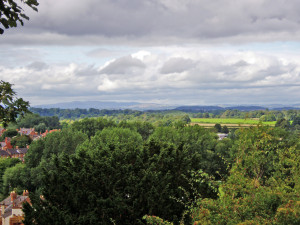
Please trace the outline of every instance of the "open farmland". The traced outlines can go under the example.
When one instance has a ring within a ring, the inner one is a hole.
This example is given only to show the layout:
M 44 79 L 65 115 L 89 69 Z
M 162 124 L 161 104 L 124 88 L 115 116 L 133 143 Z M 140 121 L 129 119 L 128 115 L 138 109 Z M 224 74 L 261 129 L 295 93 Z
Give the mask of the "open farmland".
M 227 118 L 191 118 L 191 123 L 192 125 L 197 124 L 201 126 L 205 126 L 209 127 L 213 126 L 218 123 L 224 125 L 225 125 L 228 127 L 251 126 L 259 124 L 261 122 L 258 120 L 251 119 L 247 119 Z M 262 122 L 262 124 L 271 126 L 275 126 L 276 121 L 271 121 L 273 122 Z

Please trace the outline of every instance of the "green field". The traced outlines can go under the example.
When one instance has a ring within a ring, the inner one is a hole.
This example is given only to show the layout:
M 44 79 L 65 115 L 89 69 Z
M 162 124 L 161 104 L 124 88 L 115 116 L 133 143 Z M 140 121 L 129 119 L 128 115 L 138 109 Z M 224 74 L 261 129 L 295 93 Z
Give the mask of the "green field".
M 227 118 L 191 118 L 191 122 L 194 123 L 200 123 L 215 124 L 219 123 L 220 124 L 246 124 L 255 125 L 260 123 L 260 121 L 258 120 L 248 119 L 244 120 L 246 119 Z M 275 126 L 276 121 L 271 121 L 273 122 L 261 122 L 265 125 Z

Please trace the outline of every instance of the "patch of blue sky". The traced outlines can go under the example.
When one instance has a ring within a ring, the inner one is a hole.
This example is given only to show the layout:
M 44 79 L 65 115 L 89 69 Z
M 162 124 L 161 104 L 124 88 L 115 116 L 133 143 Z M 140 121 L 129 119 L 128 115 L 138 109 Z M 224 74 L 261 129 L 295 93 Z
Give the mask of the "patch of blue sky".
M 120 57 L 131 54 L 139 50 L 136 48 L 121 46 L 116 47 L 112 46 L 66 46 L 62 47 L 58 46 L 57 47 L 49 46 L 44 47 L 40 47 L 40 49 L 43 53 L 43 61 L 49 64 L 64 64 L 68 63 L 87 64 L 92 64 L 98 66 L 103 65 L 104 63 L 117 57 Z
M 227 46 L 227 48 L 232 48 L 239 51 L 252 51 L 256 52 L 275 53 L 281 53 L 290 52 L 299 53 L 300 47 L 300 42 L 255 42 L 246 44 L 242 45 L 232 46 Z

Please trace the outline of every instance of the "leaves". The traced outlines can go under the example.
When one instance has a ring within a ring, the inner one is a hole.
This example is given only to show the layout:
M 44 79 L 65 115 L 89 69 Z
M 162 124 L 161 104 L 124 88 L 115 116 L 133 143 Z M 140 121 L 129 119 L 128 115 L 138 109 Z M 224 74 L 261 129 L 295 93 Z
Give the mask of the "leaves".
M 28 19 L 30 18 L 23 13 L 22 14 L 23 9 L 13 0 L 0 0 L 0 25 L 2 24 L 2 26 L 6 29 L 17 26 L 17 22 L 19 22 L 23 27 L 24 23 L 22 19 L 30 20 Z M 39 4 L 37 0 L 21 0 L 21 2 L 25 4 L 31 8 L 35 11 L 37 11 L 37 7 Z M 3 30 L 0 26 L 0 35 L 4 33 L 4 28 Z
M 196 224 L 294 224 L 299 224 L 299 197 L 300 185 L 299 174 L 300 168 L 299 161 L 299 148 L 297 148 L 297 141 L 293 142 L 291 137 L 281 130 L 268 127 L 259 126 L 248 129 L 241 129 L 238 133 L 238 138 L 232 149 L 237 157 L 233 165 L 228 178 L 219 188 L 219 199 L 214 200 L 210 199 L 205 199 L 198 201 L 198 207 L 194 207 L 193 222 Z M 207 215 L 204 218 L 203 214 Z
M 11 86 L 12 86 L 9 82 L 0 81 L 0 123 L 2 123 L 5 127 L 10 122 L 15 122 L 17 117 L 20 115 L 24 115 L 27 111 L 28 113 L 29 102 L 24 101 L 22 98 L 16 98 L 16 93 L 12 90 Z

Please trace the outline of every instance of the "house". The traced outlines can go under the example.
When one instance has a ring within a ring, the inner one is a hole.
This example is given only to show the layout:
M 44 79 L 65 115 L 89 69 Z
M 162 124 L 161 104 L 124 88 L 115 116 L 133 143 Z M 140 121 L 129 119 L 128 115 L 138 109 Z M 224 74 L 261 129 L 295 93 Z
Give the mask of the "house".
M 7 137 L 6 137 L 4 142 L 0 142 L 0 146 L 2 150 L 10 148 L 14 148 L 13 147 L 11 144 L 11 138 Z
M 223 140 L 223 139 L 228 137 L 228 134 L 223 133 L 219 133 L 217 134 L 219 138 L 218 140 Z
M 24 158 L 29 148 L 29 147 L 27 144 L 27 148 L 19 148 L 17 145 L 16 148 L 12 149 L 8 149 L 6 150 L 10 157 L 11 158 L 16 158 L 20 159 L 23 163 L 24 162 Z
M 0 127 L 0 136 L 2 136 L 2 134 L 7 130 L 4 128 Z
M 51 130 L 48 131 L 47 129 L 43 134 L 42 132 L 41 137 L 44 137 L 48 134 L 54 132 L 61 131 L 61 129 L 55 129 Z
M 61 131 L 60 129 L 46 130 L 46 132 L 42 133 L 43 134 L 36 132 L 34 128 L 19 128 L 21 129 L 17 129 L 17 131 L 21 136 L 24 135 L 28 136 L 32 139 L 30 140 L 36 140 L 40 138 L 44 137 L 49 133 L 55 132 L 57 131 Z M 5 148 L 5 144 L 4 142 L 0 142 L 1 144 L 2 150 L 3 148 L 4 146 Z M 12 148 L 12 146 L 7 146 L 7 148 Z M 1 127 L 0 129 L 0 136 L 1 134 Z
M 3 158 L 10 158 L 10 154 L 5 150 L 0 150 L 0 157 Z
M 27 190 L 23 192 L 23 195 L 19 195 L 14 191 L 12 191 L 9 197 L 0 202 L 1 208 L 0 212 L 1 218 L 1 220 L 0 225 L 23 225 L 22 221 L 24 220 L 24 214 L 22 210 L 23 206 L 23 203 L 27 202 L 30 204 L 29 192 Z
M 24 162 L 24 158 L 29 149 L 29 145 L 28 144 L 26 148 L 19 148 L 17 145 L 14 149 L 11 145 L 9 149 L 7 146 L 1 148 L 0 151 L 0 157 L 3 158 L 17 158 Z
M 21 129 L 17 129 L 18 133 L 21 135 L 25 135 L 29 136 L 32 140 L 37 139 L 39 136 L 38 132 L 36 132 L 34 128 L 19 128 Z
M 33 128 L 19 128 L 21 129 L 17 129 L 18 133 L 21 135 L 25 135 L 29 136 L 30 134 L 34 134 L 35 133 L 35 129 Z

